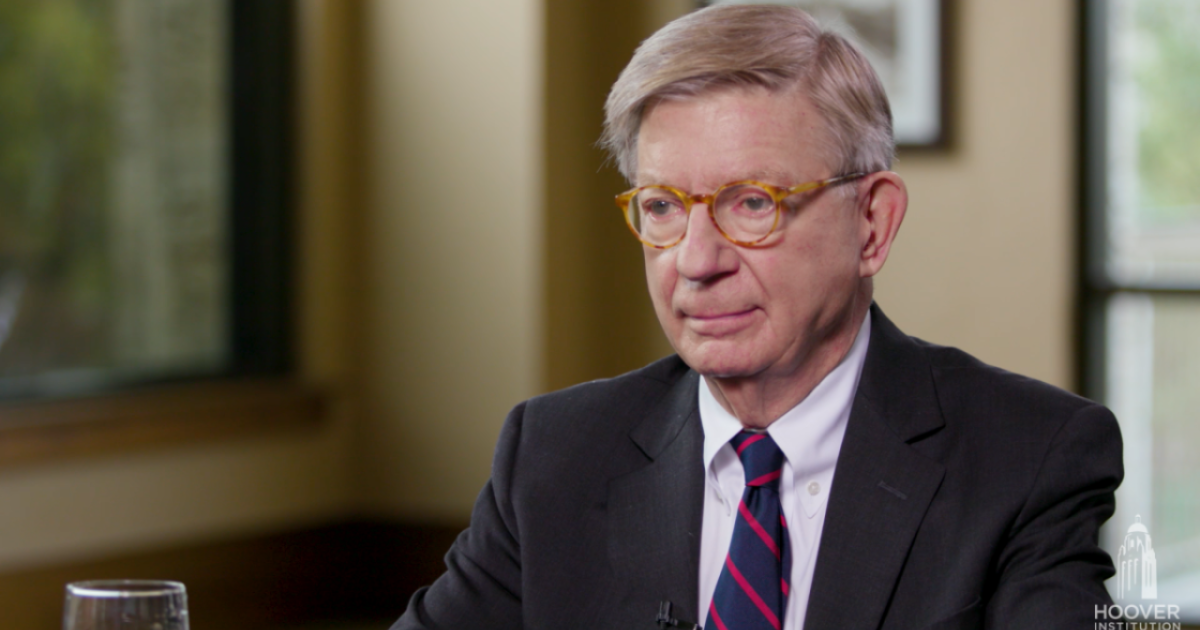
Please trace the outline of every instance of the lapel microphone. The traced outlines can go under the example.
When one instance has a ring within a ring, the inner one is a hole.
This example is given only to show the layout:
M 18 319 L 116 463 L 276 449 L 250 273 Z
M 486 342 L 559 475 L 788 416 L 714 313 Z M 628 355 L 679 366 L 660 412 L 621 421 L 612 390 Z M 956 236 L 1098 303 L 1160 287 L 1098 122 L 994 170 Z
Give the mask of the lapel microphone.
M 682 621 L 671 616 L 672 607 L 672 603 L 666 600 L 660 601 L 656 623 L 659 627 L 664 629 L 669 627 L 674 628 L 680 628 L 684 630 L 702 630 L 701 626 L 687 621 Z

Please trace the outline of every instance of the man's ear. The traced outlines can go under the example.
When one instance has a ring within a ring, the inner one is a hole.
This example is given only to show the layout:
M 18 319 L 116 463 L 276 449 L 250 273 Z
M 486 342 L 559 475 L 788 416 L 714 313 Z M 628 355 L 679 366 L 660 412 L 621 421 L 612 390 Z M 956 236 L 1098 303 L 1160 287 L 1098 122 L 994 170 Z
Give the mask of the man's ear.
M 905 183 L 899 175 L 890 171 L 881 171 L 866 176 L 860 185 L 865 192 L 860 193 L 859 201 L 861 228 L 860 276 L 865 278 L 874 276 L 882 269 L 906 212 L 908 199 Z

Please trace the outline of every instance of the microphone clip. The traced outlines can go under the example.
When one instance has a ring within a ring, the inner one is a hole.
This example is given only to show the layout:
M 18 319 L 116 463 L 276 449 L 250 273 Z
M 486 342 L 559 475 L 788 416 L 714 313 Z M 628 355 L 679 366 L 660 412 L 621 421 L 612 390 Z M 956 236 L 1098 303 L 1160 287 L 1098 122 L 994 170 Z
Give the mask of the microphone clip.
M 672 608 L 672 603 L 666 600 L 662 600 L 659 605 L 658 614 L 656 619 L 656 623 L 661 629 L 672 628 L 679 628 L 683 630 L 702 630 L 701 626 L 695 624 L 690 622 L 682 621 L 671 616 Z

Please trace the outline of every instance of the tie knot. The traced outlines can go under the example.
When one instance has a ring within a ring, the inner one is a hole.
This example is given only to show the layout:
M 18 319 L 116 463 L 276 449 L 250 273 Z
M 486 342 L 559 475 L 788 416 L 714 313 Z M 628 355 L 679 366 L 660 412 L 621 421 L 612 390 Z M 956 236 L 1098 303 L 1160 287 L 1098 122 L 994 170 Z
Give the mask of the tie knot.
M 778 487 L 784 457 L 782 452 L 769 434 L 763 432 L 759 433 L 742 430 L 730 442 L 741 461 L 745 472 L 746 486 L 759 486 Z

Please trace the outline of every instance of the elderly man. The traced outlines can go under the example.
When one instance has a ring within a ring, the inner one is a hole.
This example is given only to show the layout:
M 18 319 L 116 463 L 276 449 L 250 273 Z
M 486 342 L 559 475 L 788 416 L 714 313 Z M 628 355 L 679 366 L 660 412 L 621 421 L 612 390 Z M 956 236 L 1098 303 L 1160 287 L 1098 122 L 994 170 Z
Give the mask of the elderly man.
M 709 630 L 861 628 L 1092 628 L 1095 606 L 1109 602 L 1102 581 L 1113 573 L 1111 561 L 1097 545 L 1098 527 L 1111 515 L 1122 472 L 1119 431 L 1109 410 L 1047 385 L 988 366 L 959 351 L 906 337 L 872 303 L 872 278 L 883 266 L 907 208 L 905 184 L 889 167 L 893 152 L 889 105 L 874 72 L 859 52 L 797 9 L 735 5 L 697 11 L 663 28 L 641 46 L 608 97 L 605 142 L 634 188 L 616 198 L 635 236 L 643 243 L 649 290 L 661 325 L 678 354 L 631 373 L 533 399 L 512 410 L 499 441 L 491 479 L 478 499 L 470 525 L 447 555 L 448 573 L 416 594 L 395 628 L 643 628 L 702 625 Z

